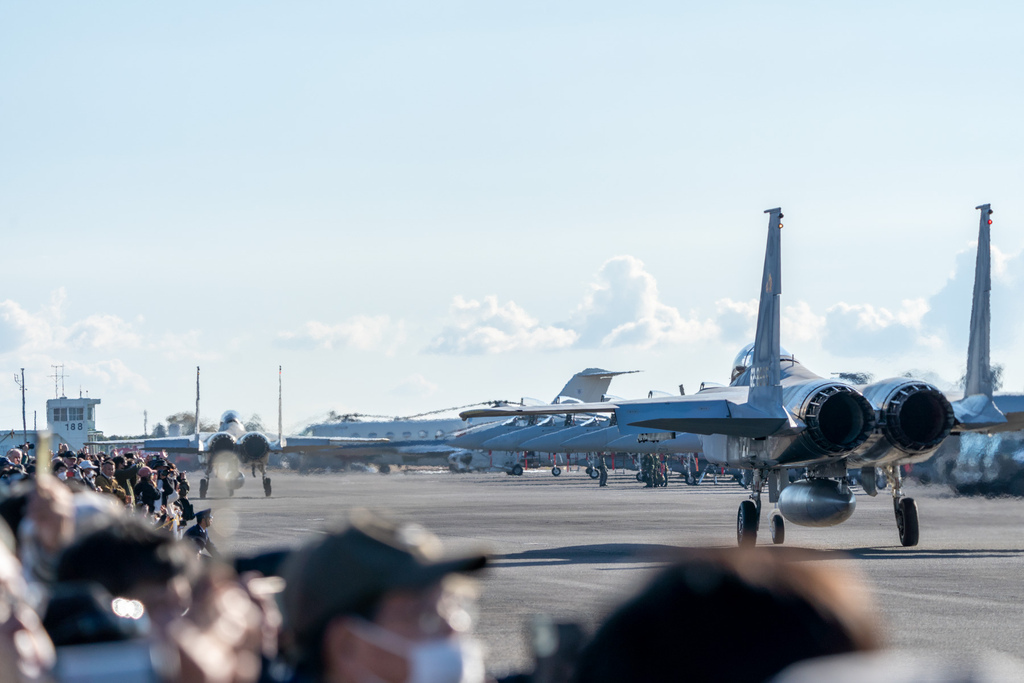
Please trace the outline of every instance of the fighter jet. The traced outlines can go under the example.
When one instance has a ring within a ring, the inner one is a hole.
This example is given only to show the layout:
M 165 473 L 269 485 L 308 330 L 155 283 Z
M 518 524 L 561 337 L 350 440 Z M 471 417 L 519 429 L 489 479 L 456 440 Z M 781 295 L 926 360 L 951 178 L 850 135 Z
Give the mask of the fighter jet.
M 324 455 L 343 457 L 347 460 L 370 462 L 377 464 L 381 473 L 388 473 L 392 465 L 409 464 L 434 464 L 447 465 L 452 472 L 460 472 L 491 467 L 495 463 L 491 457 L 479 451 L 482 440 L 458 439 L 469 433 L 475 434 L 497 426 L 495 419 L 466 421 L 459 418 L 446 418 L 434 417 L 427 420 L 411 418 L 403 419 L 382 418 L 375 420 L 351 419 L 311 425 L 308 429 L 314 436 L 387 436 L 387 443 L 362 445 L 355 443 L 343 444 L 334 452 L 328 452 Z M 623 372 L 611 372 L 598 368 L 588 368 L 574 374 L 567 383 L 556 395 L 555 402 L 582 402 L 599 401 L 607 390 L 613 378 Z M 523 403 L 542 404 L 538 399 L 523 398 Z M 436 411 L 424 415 L 435 415 L 443 411 Z M 489 405 L 501 405 L 492 401 Z
M 387 438 L 363 438 L 288 436 L 282 436 L 281 368 L 279 366 L 279 401 L 278 432 L 276 440 L 259 431 L 249 431 L 244 427 L 240 413 L 233 410 L 226 411 L 221 417 L 218 432 L 202 434 L 199 430 L 199 370 L 197 366 L 196 399 L 196 432 L 188 436 L 143 439 L 141 443 L 144 450 L 161 450 L 172 452 L 199 454 L 200 460 L 205 466 L 205 475 L 200 481 L 199 498 L 206 498 L 211 478 L 216 474 L 215 465 L 224 464 L 221 476 L 225 479 L 229 495 L 234 495 L 234 491 L 244 485 L 244 474 L 240 471 L 242 466 L 250 466 L 253 478 L 259 470 L 266 498 L 272 495 L 272 479 L 266 475 L 266 468 L 270 454 L 334 448 L 347 443 L 387 443 Z M 97 442 L 99 446 L 116 442 Z
M 478 450 L 491 451 L 517 451 L 522 450 L 518 445 L 523 441 L 534 438 L 546 433 L 557 432 L 568 426 L 575 426 L 573 420 L 539 419 L 527 417 L 522 419 L 511 419 L 500 422 L 473 425 L 453 433 L 447 441 L 448 445 L 468 454 Z M 573 376 L 558 393 L 550 405 L 577 405 L 599 402 L 607 396 L 607 391 L 613 378 L 619 375 L 632 373 L 638 371 L 607 371 L 600 368 L 587 368 Z M 510 467 L 511 474 L 522 474 L 524 468 L 517 462 Z M 561 472 L 556 463 L 551 472 L 557 477 Z M 523 403 L 540 403 L 534 399 L 524 399 Z
M 1024 395 L 993 395 L 989 359 L 989 245 L 990 205 L 982 205 L 979 244 L 965 396 L 951 402 L 939 389 L 926 382 L 895 377 L 859 389 L 815 375 L 780 347 L 782 209 L 771 209 L 754 344 L 738 354 L 729 386 L 706 386 L 695 395 L 581 405 L 466 411 L 462 417 L 612 412 L 622 433 L 638 433 L 647 441 L 663 440 L 684 431 L 698 436 L 708 462 L 754 471 L 749 500 L 742 501 L 737 516 L 737 541 L 742 547 L 755 544 L 760 521 L 761 495 L 767 483 L 770 502 L 778 505 L 769 516 L 773 543 L 785 542 L 785 520 L 808 526 L 829 526 L 841 523 L 854 514 L 855 498 L 847 483 L 848 467 L 882 467 L 891 486 L 898 533 L 903 546 L 915 546 L 919 539 L 918 511 L 914 500 L 904 495 L 900 464 L 927 459 L 951 432 L 1017 430 L 1024 421 Z M 806 468 L 807 477 L 790 485 L 787 469 Z

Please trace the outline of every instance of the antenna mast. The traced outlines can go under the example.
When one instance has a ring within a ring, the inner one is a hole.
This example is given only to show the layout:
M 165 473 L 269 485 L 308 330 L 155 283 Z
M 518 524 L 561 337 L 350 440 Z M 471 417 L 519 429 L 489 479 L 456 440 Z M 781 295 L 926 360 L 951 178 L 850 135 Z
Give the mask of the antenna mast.
M 27 431 L 26 408 L 26 402 L 25 395 L 26 391 L 24 373 L 24 368 L 21 368 L 20 380 L 17 374 L 15 377 L 15 381 L 21 390 L 22 404 L 23 430 L 23 439 L 22 444 L 27 443 Z
M 50 366 L 54 369 L 54 374 L 50 376 L 55 379 L 55 398 L 60 398 L 64 393 L 64 382 L 65 378 L 71 376 L 64 373 L 64 364 Z

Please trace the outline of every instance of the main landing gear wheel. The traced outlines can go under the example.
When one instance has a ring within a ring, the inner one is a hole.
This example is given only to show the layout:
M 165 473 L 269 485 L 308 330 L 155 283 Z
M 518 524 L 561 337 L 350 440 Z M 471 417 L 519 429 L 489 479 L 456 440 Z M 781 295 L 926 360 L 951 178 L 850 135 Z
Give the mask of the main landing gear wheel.
M 388 464 L 383 464 L 379 466 L 379 473 L 382 474 L 389 474 L 391 471 L 391 466 Z
M 693 471 L 688 470 L 685 474 L 685 481 L 687 485 L 696 485 L 696 477 Z
M 271 497 L 272 491 L 271 478 L 267 477 L 263 479 L 263 485 L 266 497 Z
M 521 476 L 524 472 L 522 465 L 516 463 L 512 468 L 511 473 L 515 476 Z
M 917 546 L 919 539 L 919 523 L 917 506 L 914 500 L 908 497 L 902 497 L 896 502 L 895 509 L 895 514 L 899 536 L 902 546 L 907 547 Z
M 644 478 L 642 473 L 638 472 L 636 475 L 636 480 L 639 482 L 644 482 Z
M 558 467 L 556 466 L 552 468 L 551 473 L 554 477 L 560 476 L 562 470 Z
M 207 478 L 202 478 L 200 481 L 199 495 L 200 499 L 205 499 L 208 491 L 209 481 Z
M 600 472 L 598 469 L 594 468 L 590 468 L 587 472 L 591 479 L 598 479 L 600 476 Z
M 771 515 L 769 522 L 771 537 L 773 544 L 782 545 L 785 541 L 785 524 L 784 519 L 781 514 L 776 512 Z
M 737 521 L 737 543 L 739 547 L 753 547 L 756 542 L 758 522 L 758 510 L 754 500 L 744 500 L 739 507 Z

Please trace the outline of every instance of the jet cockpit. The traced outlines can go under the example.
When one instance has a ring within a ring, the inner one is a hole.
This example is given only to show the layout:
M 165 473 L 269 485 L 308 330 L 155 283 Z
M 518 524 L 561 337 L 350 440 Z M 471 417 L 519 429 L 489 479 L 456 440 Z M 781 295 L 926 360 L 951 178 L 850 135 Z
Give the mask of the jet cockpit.
M 739 352 L 733 361 L 730 379 L 732 383 L 749 368 L 752 363 L 754 344 L 750 343 L 743 347 Z M 783 363 L 797 363 L 795 356 L 782 347 L 780 347 L 780 358 Z

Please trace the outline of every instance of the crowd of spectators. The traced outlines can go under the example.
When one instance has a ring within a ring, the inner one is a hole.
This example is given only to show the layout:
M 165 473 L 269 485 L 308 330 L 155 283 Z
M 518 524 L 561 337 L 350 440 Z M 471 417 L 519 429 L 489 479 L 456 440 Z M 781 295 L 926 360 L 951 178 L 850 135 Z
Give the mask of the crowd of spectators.
M 476 586 L 469 576 L 486 567 L 486 555 L 443 556 L 438 539 L 416 525 L 398 525 L 368 511 L 355 511 L 346 526 L 316 537 L 303 546 L 227 562 L 210 539 L 213 512 L 191 508 L 187 478 L 161 457 L 74 453 L 63 448 L 41 464 L 23 449 L 11 449 L 0 466 L 0 683 L 121 681 L 222 683 L 288 682 L 493 683 L 486 670 L 484 649 L 471 630 Z M 753 550 L 682 551 L 644 590 L 614 611 L 592 637 L 571 625 L 538 621 L 531 636 L 536 662 L 530 671 L 498 679 L 506 683 L 587 683 L 697 681 L 800 683 L 812 681 L 987 681 L 1024 679 L 1024 670 L 1016 660 L 924 659 L 884 652 L 877 611 L 865 586 L 852 574 L 806 553 Z

